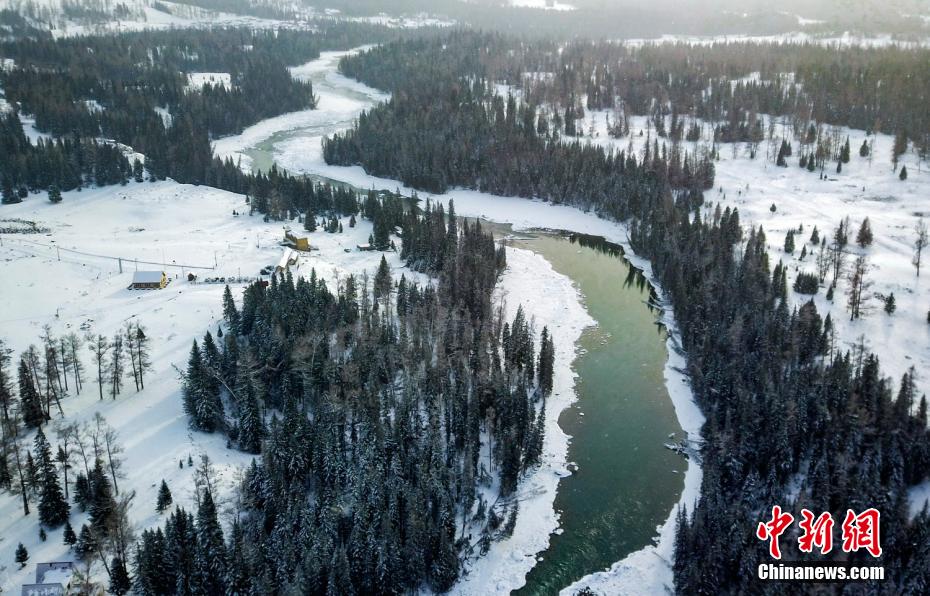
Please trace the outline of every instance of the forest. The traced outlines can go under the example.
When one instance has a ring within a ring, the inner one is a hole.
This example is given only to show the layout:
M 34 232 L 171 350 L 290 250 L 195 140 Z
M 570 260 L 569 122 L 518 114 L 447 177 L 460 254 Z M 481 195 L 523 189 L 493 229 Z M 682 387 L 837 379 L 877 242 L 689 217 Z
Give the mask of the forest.
M 553 342 L 544 328 L 540 338 L 521 312 L 507 321 L 491 296 L 506 255 L 479 224 L 458 221 L 452 205 L 424 204 L 373 190 L 364 196 L 277 170 L 252 174 L 212 156 L 210 140 L 284 111 L 313 107 L 312 87 L 292 80 L 286 68 L 333 49 L 407 36 L 375 26 L 347 23 L 312 34 L 281 30 L 278 35 L 242 30 L 170 31 L 58 40 L 39 38 L 0 42 L 0 53 L 19 65 L 0 74 L 6 98 L 57 139 L 30 143 L 15 111 L 0 120 L 0 184 L 5 204 L 42 190 L 59 199 L 62 189 L 168 178 L 244 193 L 252 209 L 270 220 L 301 218 L 307 228 L 332 225 L 338 215 L 372 220 L 372 246 L 387 251 L 397 237 L 405 264 L 435 281 L 425 286 L 402 276 L 395 284 L 385 259 L 373 277 L 349 277 L 332 289 L 318 277 L 275 276 L 269 286 L 250 284 L 239 302 L 227 291 L 222 325 L 192 344 L 183 382 L 184 407 L 193 430 L 225 435 L 230 447 L 256 456 L 241 487 L 236 521 L 226 529 L 220 525 L 208 461 L 198 467 L 197 510 L 173 509 L 163 527 L 128 536 L 105 420 L 57 436 L 79 476 L 60 485 L 48 424 L 64 397 L 85 383 L 77 349 L 91 350 L 99 399 L 115 399 L 131 377 L 139 390 L 147 370 L 143 327 L 110 337 L 46 337 L 16 360 L 0 346 L 0 385 L 4 430 L 0 488 L 21 494 L 24 510 L 35 504 L 48 527 L 66 525 L 71 505 L 91 512 L 90 524 L 64 534 L 79 556 L 103 561 L 115 593 L 392 593 L 449 588 L 461 572 L 461 561 L 511 532 L 519 509 L 512 497 L 520 477 L 539 460 L 546 398 L 552 386 Z M 930 474 L 926 397 L 915 392 L 915 370 L 892 382 L 864 342 L 851 351 L 838 349 L 831 319 L 820 315 L 813 302 L 791 309 L 784 267 L 770 264 L 762 228 L 743 228 L 738 210 L 703 210 L 704 192 L 714 186 L 714 157 L 720 142 L 755 142 L 763 135 L 757 115 L 774 114 L 789 123 L 819 166 L 850 151 L 848 145 L 819 150 L 825 123 L 892 132 L 925 153 L 928 148 L 927 78 L 928 51 L 893 48 L 853 49 L 838 55 L 813 46 L 722 45 L 629 47 L 613 43 L 532 41 L 456 30 L 386 44 L 340 63 L 341 72 L 393 93 L 391 100 L 363 114 L 354 128 L 324 141 L 327 162 L 356 166 L 434 194 L 458 186 L 573 205 L 628 224 L 632 248 L 650 260 L 680 327 L 694 396 L 707 418 L 699 454 L 704 473 L 700 502 L 678 519 L 674 580 L 679 593 L 757 593 L 753 570 L 767 553 L 750 532 L 773 503 L 790 501 L 841 518 L 846 508 L 880 508 L 887 582 L 865 589 L 919 595 L 930 585 L 930 515 L 907 516 L 907 489 Z M 628 115 L 652 115 L 654 137 L 642 153 L 608 151 L 577 141 L 586 110 L 611 108 L 621 129 Z M 233 86 L 190 89 L 185 72 L 229 72 Z M 39 428 L 31 450 L 20 441 L 24 428 Z M 164 486 L 157 508 L 170 512 L 170 490 Z M 145 155 L 145 163 L 130 158 L 113 140 Z M 709 139 L 690 135 L 694 125 L 712 127 Z M 513 84 L 520 95 L 494 92 L 500 82 Z M 834 551 L 833 560 L 865 560 Z M 167 109 L 170 125 L 154 108 Z
M 374 278 L 349 276 L 333 291 L 312 272 L 308 278 L 278 275 L 267 288 L 257 282 L 246 289 L 240 306 L 226 289 L 223 328 L 192 346 L 184 382 L 184 405 L 193 429 L 225 433 L 234 447 L 257 455 L 240 488 L 241 505 L 229 533 L 222 532 L 209 488 L 202 492 L 196 517 L 178 508 L 163 528 L 143 531 L 135 560 L 135 588 L 138 594 L 264 593 L 339 594 L 402 593 L 425 586 L 440 592 L 448 590 L 460 573 L 461 557 L 486 550 L 491 542 L 511 533 L 519 507 L 513 496 L 520 476 L 540 460 L 545 403 L 552 386 L 554 349 L 545 328 L 537 351 L 535 331 L 520 310 L 507 322 L 490 295 L 505 264 L 504 251 L 478 223 L 458 222 L 451 204 L 447 215 L 441 205 L 421 208 L 369 198 L 362 213 L 399 229 L 405 241 L 404 259 L 412 268 L 429 273 L 436 283 L 422 286 L 402 276 L 396 284 L 383 257 Z
M 891 581 L 868 589 L 918 594 L 928 586 L 930 517 L 926 511 L 910 521 L 907 508 L 907 489 L 930 473 L 930 432 L 927 428 L 927 400 L 915 392 L 913 368 L 896 384 L 881 374 L 879 357 L 862 344 L 850 352 L 837 349 L 830 317 L 822 318 L 812 301 L 799 308 L 789 308 L 784 268 L 769 265 L 762 228 L 743 230 L 737 210 L 719 210 L 702 217 L 703 189 L 714 184 L 704 176 L 690 176 L 673 185 L 668 158 L 675 150 L 662 149 L 642 156 L 625 155 L 623 169 L 569 168 L 558 179 L 562 192 L 528 186 L 503 163 L 500 171 L 513 192 L 595 209 L 602 216 L 624 220 L 630 228 L 630 242 L 637 253 L 649 258 L 679 322 L 695 398 L 707 417 L 700 456 L 704 473 L 699 503 L 679 518 L 674 572 L 677 592 L 690 594 L 757 593 L 754 569 L 768 555 L 750 531 L 773 503 L 789 503 L 789 482 L 798 482 L 796 503 L 841 518 L 847 508 L 877 507 L 884 513 L 880 539 L 887 547 L 881 560 Z M 531 97 L 543 91 L 560 100 L 581 96 L 596 70 L 597 43 L 560 55 L 578 59 L 555 65 L 556 56 L 525 43 L 515 56 L 488 46 L 501 38 L 454 34 L 444 40 L 390 44 L 342 62 L 344 72 L 393 91 L 393 100 L 368 112 L 355 128 L 326 142 L 327 158 L 336 163 L 360 164 L 379 174 L 402 175 L 413 155 L 473 148 L 472 159 L 453 171 L 452 183 L 499 193 L 505 186 L 483 179 L 480 165 L 498 145 L 522 135 L 520 159 L 544 160 L 566 123 L 531 126 Z M 900 62 L 881 76 L 911 88 L 887 105 L 860 112 L 865 120 L 909 127 L 911 137 L 926 133 L 926 110 L 911 102 L 927 81 L 893 74 L 907 71 L 909 59 L 928 59 L 924 51 L 899 56 Z M 528 90 L 520 108 L 511 97 L 503 104 L 483 82 L 547 68 L 559 73 L 551 82 Z M 707 87 L 708 78 L 688 80 L 688 69 L 664 71 L 647 63 L 631 65 L 645 76 L 682 82 L 681 94 L 657 85 L 653 90 L 670 93 L 663 99 L 691 97 L 687 86 Z M 829 73 L 810 65 L 831 102 L 843 102 L 845 82 L 863 78 L 857 69 Z M 569 141 L 561 146 L 566 164 L 597 164 L 583 145 Z M 673 66 L 677 49 L 643 49 L 651 60 Z M 459 123 L 460 114 L 477 114 L 468 130 L 434 126 L 444 121 Z M 726 99 L 724 117 L 739 104 L 737 84 Z M 435 181 L 408 176 L 404 181 L 431 191 Z M 393 135 L 417 140 L 415 148 L 398 146 Z M 860 124 L 856 110 L 842 113 L 843 123 Z M 803 89 L 814 94 L 819 81 L 813 74 Z M 864 557 L 833 552 L 834 560 L 860 560 Z M 761 56 L 730 51 L 735 62 Z M 878 50 L 870 54 L 876 60 L 895 57 Z M 866 50 L 853 52 L 850 59 L 870 57 Z M 654 103 L 630 101 L 631 110 Z M 773 585 L 771 593 L 784 593 L 786 585 Z M 584 197 L 563 189 L 585 188 Z M 425 92 L 425 79 L 436 81 Z M 831 111 L 815 112 L 829 120 Z M 760 98 L 770 92 L 759 86 Z
M 55 141 L 29 142 L 18 126 L 16 111 L 4 115 L 0 160 L 0 186 L 14 190 L 16 195 L 48 189 L 71 190 L 90 184 L 115 184 L 143 176 L 120 152 L 94 147 L 119 143 L 145 155 L 145 169 L 151 179 L 171 178 L 192 184 L 215 183 L 211 139 L 236 133 L 262 119 L 315 106 L 312 85 L 292 79 L 287 68 L 317 58 L 321 50 L 347 49 L 375 41 L 385 41 L 405 34 L 387 27 L 357 23 L 335 22 L 322 24 L 317 32 L 291 30 L 269 31 L 235 28 L 204 31 L 183 29 L 60 39 L 24 38 L 0 42 L 0 56 L 13 60 L 16 67 L 0 71 L 0 83 L 7 101 L 21 113 L 34 115 L 37 130 L 54 135 Z M 198 89 L 189 84 L 187 73 L 219 72 L 230 73 L 231 87 L 208 84 Z

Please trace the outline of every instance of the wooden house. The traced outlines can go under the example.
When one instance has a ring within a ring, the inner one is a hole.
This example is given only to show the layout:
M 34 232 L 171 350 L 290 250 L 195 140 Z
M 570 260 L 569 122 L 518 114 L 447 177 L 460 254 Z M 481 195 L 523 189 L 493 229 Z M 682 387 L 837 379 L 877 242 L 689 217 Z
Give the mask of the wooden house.
M 133 279 L 129 289 L 161 289 L 165 288 L 168 282 L 165 272 L 161 271 L 136 271 L 133 275 Z

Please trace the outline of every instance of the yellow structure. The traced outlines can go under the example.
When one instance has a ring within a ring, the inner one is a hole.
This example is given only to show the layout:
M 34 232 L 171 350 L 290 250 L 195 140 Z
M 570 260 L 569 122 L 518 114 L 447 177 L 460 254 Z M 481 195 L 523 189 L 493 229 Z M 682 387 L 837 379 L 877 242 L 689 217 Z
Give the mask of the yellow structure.
M 287 228 L 285 228 L 285 237 L 283 244 L 298 251 L 307 252 L 310 250 L 309 240 L 305 237 L 297 237 Z

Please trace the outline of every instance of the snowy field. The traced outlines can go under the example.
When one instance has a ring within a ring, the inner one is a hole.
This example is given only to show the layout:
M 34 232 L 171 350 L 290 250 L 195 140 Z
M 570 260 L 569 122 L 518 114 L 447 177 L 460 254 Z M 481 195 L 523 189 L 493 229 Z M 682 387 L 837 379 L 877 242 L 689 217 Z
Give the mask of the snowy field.
M 17 356 L 32 343 L 38 343 L 43 326 L 49 324 L 54 335 L 89 332 L 111 336 L 132 320 L 145 325 L 152 344 L 153 367 L 144 390 L 136 393 L 131 382 L 115 400 L 99 398 L 90 351 L 80 355 L 86 369 L 84 391 L 61 400 L 66 423 L 92 421 L 98 411 L 119 434 L 119 442 L 125 447 L 121 494 L 136 491 L 130 515 L 137 531 L 164 522 L 155 511 L 156 490 L 163 477 L 170 486 L 176 504 L 189 508 L 193 505 L 193 471 L 186 464 L 189 455 L 197 465 L 203 453 L 209 456 L 221 481 L 221 492 L 226 506 L 239 472 L 252 457 L 225 447 L 226 437 L 190 431 L 183 413 L 178 368 L 185 369 L 192 340 L 211 330 L 214 334 L 222 317 L 221 299 L 224 284 L 188 283 L 186 273 L 194 270 L 200 277 L 255 277 L 261 267 L 279 262 L 283 249 L 277 244 L 283 237 L 282 222 L 263 223 L 261 216 L 232 215 L 233 210 L 249 212 L 242 195 L 166 181 L 63 193 L 64 201 L 54 206 L 42 195 L 32 195 L 22 204 L 0 206 L 0 219 L 24 219 L 50 231 L 43 234 L 3 234 L 0 249 L 0 275 L 6 282 L 0 297 L 0 334 Z M 12 593 L 32 575 L 35 562 L 71 559 L 60 529 L 49 532 L 47 542 L 39 542 L 35 509 L 25 518 L 17 496 L 0 495 L 0 589 Z M 351 229 L 345 219 L 343 234 L 309 233 L 311 244 L 321 250 L 302 254 L 297 273 L 308 276 L 312 268 L 332 286 L 350 273 L 375 272 L 382 253 L 356 251 L 355 245 L 367 242 L 372 227 L 366 220 Z M 165 290 L 128 291 L 136 260 L 158 263 L 137 268 L 168 271 L 170 282 Z M 22 572 L 12 563 L 17 542 L 23 542 L 30 554 L 30 563 Z M 421 275 L 403 268 L 397 253 L 385 253 L 395 274 L 426 281 Z M 77 530 L 87 519 L 73 505 L 71 523 Z M 232 283 L 234 296 L 240 295 L 245 283 Z M 104 257 L 122 257 L 123 274 L 118 260 Z M 54 431 L 46 431 L 54 445 Z M 201 271 L 190 266 L 212 267 Z M 32 433 L 25 442 L 31 447 Z M 61 421 L 55 414 L 53 426 Z

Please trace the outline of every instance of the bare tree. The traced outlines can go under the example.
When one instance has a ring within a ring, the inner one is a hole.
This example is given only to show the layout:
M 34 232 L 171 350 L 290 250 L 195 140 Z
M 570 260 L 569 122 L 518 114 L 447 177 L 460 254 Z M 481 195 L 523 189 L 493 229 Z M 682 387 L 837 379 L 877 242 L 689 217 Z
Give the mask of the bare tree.
M 123 337 L 121 333 L 116 332 L 111 342 L 110 358 L 107 364 L 107 372 L 110 379 L 111 387 L 110 393 L 113 400 L 120 394 L 125 369 Z
M 64 391 L 67 392 L 70 390 L 68 376 L 71 370 L 71 366 L 66 337 L 63 336 L 58 339 L 58 344 L 57 353 L 60 360 L 60 365 L 61 375 L 64 382 Z
M 56 434 L 60 443 L 57 456 L 57 460 L 61 464 L 64 480 L 64 492 L 66 501 L 69 497 L 69 491 L 68 472 L 71 467 L 71 461 L 74 451 L 74 437 L 77 431 L 77 423 L 73 423 L 65 425 L 59 425 L 56 429 Z
M 104 366 L 107 354 L 110 348 L 107 338 L 99 333 L 96 337 L 91 336 L 89 339 L 90 344 L 89 348 L 94 356 L 97 367 L 98 377 L 98 386 L 100 399 L 103 400 L 103 391 L 102 387 Z
M 124 328 L 125 336 L 125 345 L 130 358 L 132 374 L 137 393 L 140 388 L 139 370 L 137 365 L 136 342 L 136 336 L 134 330 L 133 322 L 127 321 Z
M 81 457 L 84 468 L 84 472 L 85 476 L 89 476 L 90 472 L 89 464 L 90 460 L 85 439 L 88 434 L 78 426 L 77 423 L 72 423 L 62 427 L 62 431 L 69 435 L 69 443 Z
M 151 370 L 151 366 L 150 349 L 149 344 L 150 340 L 146 333 L 146 329 L 137 321 L 135 327 L 136 362 L 138 367 L 139 375 L 139 384 L 141 389 L 144 389 L 144 377 L 145 373 Z
M 105 419 L 99 412 L 95 414 L 96 435 L 102 439 L 102 447 L 106 454 L 108 467 L 110 471 L 113 482 L 115 495 L 119 494 L 117 479 L 118 473 L 121 467 L 121 462 L 117 456 L 123 452 L 123 447 L 117 442 L 118 434 L 114 429 L 107 424 Z
M 922 216 L 915 225 L 915 230 L 916 236 L 914 245 L 915 249 L 914 256 L 912 261 L 917 271 L 917 275 L 919 278 L 923 250 L 928 244 L 928 228 Z
M 79 395 L 83 384 L 83 367 L 78 354 L 83 345 L 83 339 L 73 332 L 66 336 L 67 348 L 70 353 L 69 360 L 74 377 L 75 387 L 75 392 Z
M 856 259 L 850 275 L 850 283 L 848 293 L 848 305 L 851 315 L 851 321 L 860 318 L 862 313 L 864 301 L 864 295 L 870 284 L 866 279 L 866 275 L 868 267 L 867 260 L 864 255 L 860 255 Z
M 9 444 L 8 451 L 12 452 L 18 478 L 18 484 L 17 488 L 21 495 L 24 516 L 28 516 L 30 512 L 28 498 L 28 487 L 22 454 L 21 455 L 22 448 L 17 430 L 19 426 L 18 415 L 14 413 L 9 418 L 4 426 L 6 439 Z

